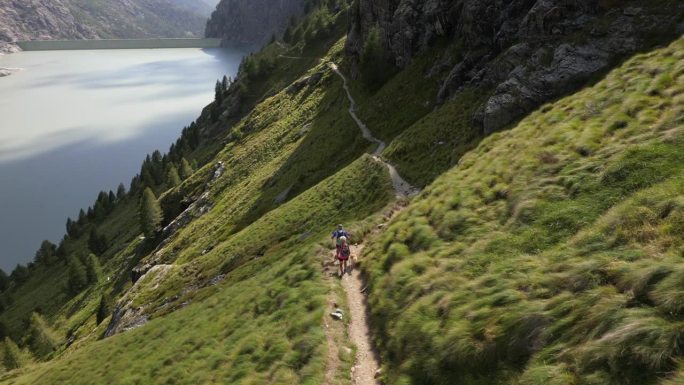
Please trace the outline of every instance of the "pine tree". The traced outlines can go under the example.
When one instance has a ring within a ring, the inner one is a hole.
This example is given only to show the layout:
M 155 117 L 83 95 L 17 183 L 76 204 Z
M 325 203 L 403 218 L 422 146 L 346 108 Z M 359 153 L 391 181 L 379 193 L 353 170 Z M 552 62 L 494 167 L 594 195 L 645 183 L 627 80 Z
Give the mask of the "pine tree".
M 6 336 L 2 344 L 2 353 L 3 358 L 2 363 L 4 367 L 8 370 L 12 370 L 20 368 L 30 363 L 31 361 L 30 355 L 22 351 L 12 339 Z
M 75 224 L 69 216 L 67 219 L 66 226 L 67 235 L 68 234 L 72 234 L 74 224 Z
M 55 351 L 58 345 L 58 340 L 55 335 L 55 333 L 41 315 L 37 313 L 33 313 L 31 317 L 30 323 L 27 335 L 27 344 L 35 356 L 40 359 L 48 357 L 51 353 Z
M 222 88 L 223 92 L 227 91 L 229 87 L 229 80 L 227 76 L 225 74 L 222 79 Z
M 135 194 L 141 190 L 143 186 L 142 185 L 142 179 L 140 175 L 135 175 L 131 180 L 129 190 L 131 193 L 131 195 Z
M 11 279 L 17 286 L 22 284 L 28 280 L 29 276 L 29 269 L 25 266 L 18 264 L 12 272 L 10 276 Z
M 142 183 L 144 187 L 152 187 L 156 186 L 156 182 L 153 177 L 151 172 L 148 169 L 144 169 L 141 175 Z
M 98 283 L 100 280 L 102 275 L 102 271 L 100 263 L 98 258 L 93 254 L 89 254 L 86 260 L 86 274 L 88 283 L 92 285 Z
M 170 188 L 175 187 L 181 184 L 181 180 L 178 172 L 175 166 L 171 165 L 169 168 L 167 175 L 167 186 Z
M 118 201 L 120 201 L 124 199 L 126 195 L 126 189 L 123 183 L 120 183 L 117 189 L 116 197 Z
M 9 277 L 4 270 L 0 269 L 0 292 L 4 292 L 8 288 L 10 283 L 10 279 Z
M 104 295 L 103 296 L 102 294 L 101 299 L 96 316 L 97 325 L 101 324 L 107 317 L 111 315 L 112 312 L 110 306 L 108 298 Z
M 223 100 L 223 95 L 224 89 L 222 86 L 221 82 L 217 80 L 215 87 L 215 100 L 216 104 L 215 108 L 217 108 L 222 104 Z
M 151 165 L 150 170 L 155 182 L 155 185 L 159 185 L 163 183 L 165 178 L 164 171 L 163 157 L 159 150 L 155 150 L 152 155 L 151 160 Z
M 81 262 L 78 258 L 72 256 L 68 262 L 68 281 L 67 283 L 69 291 L 73 296 L 77 294 L 87 287 L 88 282 L 88 278 L 85 266 Z
M 97 231 L 96 227 L 92 227 L 89 235 L 88 246 L 90 250 L 97 255 L 101 255 L 107 250 L 108 246 L 108 242 L 105 235 L 101 234 Z
M 191 176 L 193 173 L 193 169 L 185 158 L 182 158 L 181 160 L 180 177 L 184 180 Z
M 162 211 L 158 201 L 153 191 L 149 187 L 144 190 L 139 210 L 141 227 L 146 238 L 154 238 L 160 229 L 162 218 Z
M 36 252 L 34 261 L 38 264 L 50 265 L 54 264 L 57 260 L 56 255 L 57 246 L 47 240 L 44 240 L 41 245 L 38 251 Z
M 87 217 L 85 211 L 82 209 L 80 209 L 77 223 L 81 226 L 85 224 L 87 220 Z
M 68 239 L 68 235 L 66 235 L 60 243 L 57 249 L 56 254 L 59 260 L 64 260 L 67 254 L 66 247 L 66 242 Z

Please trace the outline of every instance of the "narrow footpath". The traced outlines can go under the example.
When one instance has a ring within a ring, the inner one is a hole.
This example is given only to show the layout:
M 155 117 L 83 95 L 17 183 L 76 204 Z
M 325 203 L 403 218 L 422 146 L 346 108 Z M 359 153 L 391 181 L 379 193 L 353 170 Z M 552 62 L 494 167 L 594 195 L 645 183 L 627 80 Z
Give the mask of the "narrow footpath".
M 350 314 L 349 331 L 348 329 L 349 336 L 357 348 L 355 364 L 352 368 L 352 384 L 357 385 L 377 385 L 378 383 L 375 376 L 380 367 L 380 359 L 374 347 L 368 323 L 368 311 L 366 294 L 361 291 L 365 288 L 365 284 L 358 269 L 352 269 L 349 275 L 345 275 L 342 280 L 342 285 L 346 293 Z M 351 245 L 352 255 L 357 257 L 361 255 L 363 247 L 362 245 Z
M 346 295 L 349 309 L 349 326 L 347 332 L 352 342 L 356 347 L 356 355 L 351 375 L 353 385 L 379 385 L 376 375 L 380 367 L 380 359 L 374 347 L 368 321 L 368 309 L 365 289 L 366 285 L 360 272 L 355 266 L 351 266 L 350 271 L 342 277 L 341 283 Z M 394 165 L 382 159 L 381 155 L 387 146 L 385 142 L 375 137 L 367 126 L 356 114 L 357 105 L 351 94 L 347 79 L 341 72 L 335 63 L 328 63 L 329 68 L 342 79 L 344 89 L 350 104 L 348 111 L 365 139 L 378 145 L 371 155 L 375 160 L 385 165 L 388 169 L 397 198 L 405 198 L 417 194 L 420 190 L 403 179 Z M 336 356 L 338 350 L 333 348 L 334 341 L 339 339 L 339 332 L 332 328 L 326 323 L 327 337 L 330 348 L 328 360 L 328 368 L 326 376 L 326 384 L 331 384 L 335 373 L 339 366 L 339 361 Z M 363 244 L 351 246 L 352 256 L 358 258 L 362 255 Z M 337 268 L 330 266 L 331 276 L 335 276 Z M 337 304 L 332 296 L 329 300 L 329 306 Z
M 350 115 L 361 131 L 363 137 L 369 141 L 377 144 L 377 147 L 372 154 L 375 160 L 384 164 L 388 169 L 396 193 L 398 197 L 407 197 L 415 195 L 421 190 L 411 185 L 401 177 L 395 166 L 381 158 L 381 155 L 387 146 L 385 142 L 375 137 L 367 126 L 356 114 L 357 105 L 351 94 L 347 78 L 341 72 L 335 63 L 328 63 L 329 68 L 341 78 L 343 82 L 343 86 L 350 104 L 348 111 Z

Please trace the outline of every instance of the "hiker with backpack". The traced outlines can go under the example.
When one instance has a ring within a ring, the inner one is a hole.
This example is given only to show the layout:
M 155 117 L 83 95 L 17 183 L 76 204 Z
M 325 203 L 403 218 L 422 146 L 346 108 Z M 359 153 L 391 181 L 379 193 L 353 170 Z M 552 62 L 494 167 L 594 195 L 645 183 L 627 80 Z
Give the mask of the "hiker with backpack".
M 331 238 L 335 239 L 336 247 L 336 258 L 339 262 L 340 270 L 340 277 L 342 277 L 344 273 L 347 269 L 347 263 L 351 255 L 349 244 L 350 235 L 346 232 L 341 224 L 337 226 L 337 230 L 333 232 Z

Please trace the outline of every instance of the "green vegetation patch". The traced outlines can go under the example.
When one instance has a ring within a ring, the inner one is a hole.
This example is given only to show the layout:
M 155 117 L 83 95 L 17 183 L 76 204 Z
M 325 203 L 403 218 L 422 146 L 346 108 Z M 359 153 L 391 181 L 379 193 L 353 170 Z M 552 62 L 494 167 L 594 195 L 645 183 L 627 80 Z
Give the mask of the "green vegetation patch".
M 666 48 L 634 57 L 594 86 L 543 108 L 521 121 L 514 129 L 489 136 L 460 160 L 459 165 L 437 179 L 367 247 L 365 270 L 371 280 L 369 302 L 376 342 L 382 351 L 386 384 L 663 384 L 678 383 L 681 376 L 682 284 L 684 230 L 684 39 Z M 422 121 L 434 124 L 429 114 Z

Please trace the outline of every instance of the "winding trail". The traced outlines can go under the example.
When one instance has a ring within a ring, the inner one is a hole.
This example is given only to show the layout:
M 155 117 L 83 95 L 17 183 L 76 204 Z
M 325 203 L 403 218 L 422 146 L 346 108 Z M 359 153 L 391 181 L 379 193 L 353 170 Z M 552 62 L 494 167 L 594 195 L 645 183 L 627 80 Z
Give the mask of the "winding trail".
M 341 284 L 346 295 L 349 309 L 349 323 L 347 333 L 352 342 L 356 347 L 356 356 L 351 375 L 353 385 L 380 385 L 375 376 L 380 368 L 380 359 L 374 347 L 368 321 L 369 319 L 367 301 L 365 290 L 366 286 L 360 270 L 352 267 L 341 279 Z M 420 190 L 403 179 L 394 165 L 381 158 L 381 154 L 387 148 L 387 144 L 374 136 L 369 128 L 356 114 L 357 105 L 351 93 L 348 81 L 335 63 L 329 62 L 328 67 L 342 79 L 344 89 L 350 104 L 348 112 L 362 133 L 363 138 L 378 145 L 372 154 L 373 159 L 383 164 L 387 167 L 397 198 L 405 198 L 417 194 Z M 326 323 L 326 337 L 330 348 L 328 354 L 328 366 L 326 374 L 326 385 L 332 384 L 335 373 L 339 367 L 339 360 L 336 356 L 338 349 L 333 349 L 337 340 L 339 344 L 339 331 Z M 363 249 L 363 244 L 351 246 L 352 256 L 360 257 Z M 328 300 L 328 307 L 337 306 L 333 293 Z M 328 277 L 335 276 L 337 268 L 327 269 Z M 389 220 L 393 214 L 389 214 L 384 220 Z M 331 275 L 330 270 L 334 271 Z
M 357 105 L 351 94 L 347 79 L 336 64 L 332 62 L 328 64 L 329 68 L 343 80 L 343 86 L 350 104 L 348 111 L 350 115 L 361 131 L 363 137 L 369 141 L 378 144 L 372 155 L 375 160 L 381 162 L 388 168 L 390 175 L 397 197 L 407 197 L 415 195 L 421 190 L 411 185 L 404 179 L 400 175 L 395 166 L 381 158 L 381 155 L 387 146 L 385 142 L 375 137 L 367 126 L 356 114 Z

